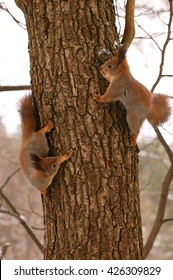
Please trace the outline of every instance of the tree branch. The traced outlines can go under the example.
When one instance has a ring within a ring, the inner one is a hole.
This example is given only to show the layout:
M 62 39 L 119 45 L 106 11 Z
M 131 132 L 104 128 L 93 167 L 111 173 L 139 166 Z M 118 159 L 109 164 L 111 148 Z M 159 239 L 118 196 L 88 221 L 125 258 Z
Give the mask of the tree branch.
M 30 85 L 21 85 L 17 86 L 0 86 L 0 92 L 5 91 L 11 91 L 26 90 L 31 90 L 32 88 L 32 86 Z
M 12 203 L 6 196 L 2 191 L 5 186 L 6 186 L 9 181 L 20 169 L 18 168 L 8 177 L 0 188 L 0 194 L 2 198 L 7 204 L 13 212 L 14 214 L 11 213 L 11 215 L 14 215 L 18 220 L 27 232 L 31 238 L 43 254 L 43 249 L 44 249 L 42 245 L 30 227 L 26 222 L 23 216 L 21 215 L 20 214 Z
M 15 171 L 10 174 L 2 185 L 1 184 L 0 191 L 2 192 L 3 189 L 14 175 L 21 170 L 19 169 L 21 168 L 17 168 Z
M 164 219 L 164 215 L 166 206 L 167 198 L 169 190 L 170 185 L 173 178 L 173 166 L 172 163 L 169 169 L 163 182 L 163 186 L 162 190 L 158 207 L 157 215 L 153 226 L 146 243 L 144 247 L 144 259 L 146 258 L 150 251 L 153 245 L 159 231 L 163 223 Z
M 142 26 L 137 23 L 137 21 L 135 21 L 135 22 L 142 31 L 145 32 L 148 37 L 147 39 L 151 39 L 156 45 L 161 52 L 161 49 L 159 45 L 156 41 L 155 39 L 154 41 L 154 36 L 149 34 Z
M 44 249 L 44 248 L 30 227 L 26 222 L 23 216 L 21 215 L 20 214 L 16 209 L 12 203 L 0 189 L 0 195 L 1 195 L 3 200 L 4 200 L 14 213 L 13 215 L 17 218 L 20 223 L 24 228 L 34 242 L 42 253 L 43 253 Z
M 152 93 L 158 84 L 162 76 L 163 68 L 165 57 L 165 55 L 166 49 L 171 37 L 171 28 L 173 13 L 173 7 L 172 0 L 168 0 L 170 8 L 169 6 L 169 9 L 170 13 L 169 17 L 168 28 L 167 36 L 165 42 L 163 46 L 163 49 L 161 55 L 161 60 L 159 73 L 157 78 L 156 81 L 152 87 L 151 91 Z
M 158 128 L 154 128 L 155 131 L 160 142 L 164 148 L 168 156 L 170 161 L 171 161 L 171 164 L 173 164 L 173 154 L 171 149 L 167 143 L 166 142 Z
M 164 221 L 164 215 L 166 206 L 167 198 L 171 182 L 173 179 L 173 154 L 170 148 L 163 137 L 158 128 L 154 128 L 160 142 L 164 148 L 170 160 L 171 164 L 171 165 L 166 175 L 162 185 L 162 190 L 158 207 L 156 218 L 153 226 L 148 238 L 144 247 L 144 258 L 146 258 L 150 251 L 153 245 L 159 231 Z M 171 28 L 173 12 L 172 10 L 173 6 L 172 4 L 172 0 L 167 0 L 169 1 L 170 9 L 170 14 L 169 19 L 167 36 L 165 41 L 161 55 L 161 60 L 159 73 L 155 83 L 154 84 L 151 90 L 152 91 L 154 91 L 160 80 L 163 76 L 162 74 L 165 57 L 166 48 L 170 40 L 171 32 Z
M 173 218 L 167 218 L 169 219 L 164 219 L 162 224 L 166 223 L 167 222 L 173 221 Z
M 25 30 L 26 30 L 26 25 L 22 23 L 14 17 L 8 9 L 8 8 L 3 7 L 1 3 L 0 4 L 0 9 L 1 9 L 7 12 L 18 25 Z

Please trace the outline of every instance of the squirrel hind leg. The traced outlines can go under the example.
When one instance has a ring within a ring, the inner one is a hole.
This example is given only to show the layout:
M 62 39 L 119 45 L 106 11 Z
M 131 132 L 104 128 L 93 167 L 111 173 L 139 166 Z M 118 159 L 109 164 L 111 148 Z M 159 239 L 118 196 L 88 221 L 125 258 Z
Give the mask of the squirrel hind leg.
M 131 132 L 131 135 L 129 140 L 130 142 L 130 146 L 132 146 L 136 145 L 136 140 L 138 136 L 140 129 L 141 125 L 142 127 L 143 119 L 139 119 L 138 117 L 133 114 L 128 112 L 127 115 L 127 120 L 129 128 Z

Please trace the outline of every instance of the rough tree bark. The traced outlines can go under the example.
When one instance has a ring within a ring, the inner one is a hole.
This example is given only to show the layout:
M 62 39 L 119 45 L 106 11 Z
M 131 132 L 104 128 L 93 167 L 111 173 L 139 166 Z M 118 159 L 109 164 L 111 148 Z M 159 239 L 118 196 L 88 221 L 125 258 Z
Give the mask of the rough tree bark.
M 51 118 L 55 124 L 55 129 L 49 137 L 51 155 L 60 154 L 69 149 L 73 149 L 73 155 L 68 161 L 62 164 L 49 190 L 50 198 L 48 202 L 43 201 L 45 232 L 45 259 L 141 259 L 143 249 L 140 210 L 138 176 L 138 160 L 136 148 L 130 148 L 128 140 L 129 131 L 125 119 L 125 110 L 121 104 L 98 104 L 92 99 L 92 94 L 99 91 L 103 93 L 107 85 L 96 67 L 98 60 L 101 56 L 103 49 L 113 53 L 116 34 L 113 4 L 111 0 L 104 0 L 100 1 L 92 0 L 85 1 L 81 0 L 76 1 L 64 0 L 51 1 L 39 0 L 16 0 L 17 5 L 22 9 L 26 19 L 29 41 L 30 67 L 33 94 L 37 105 L 41 125 L 43 125 Z

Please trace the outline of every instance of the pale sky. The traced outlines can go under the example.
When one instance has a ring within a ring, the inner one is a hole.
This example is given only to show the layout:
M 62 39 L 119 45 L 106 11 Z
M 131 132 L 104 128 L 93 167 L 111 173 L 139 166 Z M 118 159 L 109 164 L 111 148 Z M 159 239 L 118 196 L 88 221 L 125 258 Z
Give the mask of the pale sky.
M 0 36 L 1 40 L 0 49 L 0 81 L 1 85 L 12 85 L 29 84 L 30 80 L 29 73 L 29 62 L 28 51 L 27 32 L 16 24 L 12 18 L 6 12 L 2 11 L 0 13 Z M 150 89 L 158 74 L 160 59 L 160 51 L 156 48 L 154 43 L 150 40 L 134 40 L 134 44 L 130 48 L 128 52 L 127 57 L 130 67 L 133 76 L 142 83 L 149 89 Z M 21 97 L 25 92 L 19 91 L 21 92 L 0 92 L 0 115 L 9 133 L 15 132 L 20 122 L 16 107 L 16 104 Z M 161 32 L 166 31 L 166 27 L 163 23 L 163 21 L 167 22 L 167 13 L 161 14 L 161 20 L 157 19 L 147 18 L 146 16 L 142 15 L 136 17 L 137 22 L 150 34 L 155 34 Z M 168 94 L 173 96 L 173 78 L 163 78 L 157 89 L 157 92 Z M 165 74 L 173 75 L 173 39 L 168 48 L 164 70 Z M 22 12 L 18 9 L 13 0 L 3 1 L 14 16 L 19 20 L 24 23 L 24 18 Z M 159 10 L 166 1 L 160 0 L 153 0 L 146 3 L 152 7 L 153 6 Z M 142 138 L 144 135 L 153 135 L 151 126 L 144 124 L 143 128 L 140 134 Z M 172 117 L 169 122 L 169 123 L 164 126 L 167 129 L 173 134 L 173 127 L 171 132 Z M 172 135 L 164 132 L 165 136 L 171 144 L 172 142 Z M 156 37 L 155 39 L 160 45 L 162 48 L 163 37 Z M 141 35 L 145 34 L 141 29 L 136 27 L 136 35 L 137 37 L 140 31 Z M 137 4 L 142 2 L 139 0 L 135 3 Z M 120 2 L 124 3 L 124 0 L 121 0 Z M 135 15 L 138 15 L 137 10 Z

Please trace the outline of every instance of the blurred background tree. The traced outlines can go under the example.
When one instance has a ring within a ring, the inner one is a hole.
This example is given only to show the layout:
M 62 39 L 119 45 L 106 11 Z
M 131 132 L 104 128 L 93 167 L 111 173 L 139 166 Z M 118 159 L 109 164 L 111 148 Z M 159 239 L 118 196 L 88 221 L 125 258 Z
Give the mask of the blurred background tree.
M 8 199 L 13 202 L 16 208 L 32 228 L 39 240 L 43 243 L 42 208 L 39 193 L 25 181 L 21 173 L 16 171 L 16 175 L 11 176 L 18 168 L 18 159 L 19 135 L 15 134 L 9 136 L 5 131 L 4 127 L 2 127 L 1 142 L 1 186 Z M 170 165 L 170 159 L 166 154 L 164 149 L 157 140 L 151 140 L 151 144 L 146 137 L 146 141 L 142 140 L 139 144 L 140 150 L 140 175 L 141 197 L 142 218 L 143 224 L 144 244 L 148 237 L 148 234 L 152 228 L 156 216 L 158 203 L 160 198 L 160 194 L 162 189 L 162 183 Z M 8 205 L 1 201 L 0 224 L 1 228 L 0 243 L 2 248 L 6 243 L 10 243 L 5 256 L 8 259 L 37 259 L 42 258 L 39 247 L 33 245 L 33 241 L 29 236 L 26 230 L 10 212 Z M 166 6 L 164 2 L 163 8 L 159 10 L 154 6 L 143 6 L 136 7 L 136 15 L 135 22 L 143 34 L 136 33 L 136 37 L 133 45 L 143 52 L 144 46 L 138 40 L 150 40 L 153 50 L 157 49 L 161 53 L 165 56 L 166 50 L 163 54 L 163 48 L 165 40 L 162 38 L 167 38 L 169 28 L 168 21 L 165 23 L 162 16 L 167 15 L 164 20 L 168 19 L 170 14 L 169 3 L 172 1 L 167 1 Z M 173 197 L 171 184 L 167 201 L 165 216 L 165 220 L 158 234 L 153 247 L 147 259 L 173 259 L 172 246 L 172 238 L 171 234 L 172 228 L 172 203 Z M 148 30 L 144 29 L 142 24 L 138 22 L 142 19 L 146 21 L 157 17 L 161 19 L 164 27 L 164 31 L 153 34 Z M 117 4 L 116 11 L 119 18 L 121 28 L 120 33 L 122 34 L 123 27 L 121 17 L 124 17 L 124 9 L 120 10 Z M 167 71 L 161 78 L 172 78 L 172 73 Z M 10 178 L 8 182 L 4 187 L 4 183 L 9 176 Z M 9 12 L 1 3 L 1 8 Z M 161 83 L 165 84 L 165 80 L 161 79 Z M 27 184 L 27 188 L 23 188 L 23 184 Z M 172 31 L 171 30 L 169 41 L 170 43 Z M 171 144 L 169 149 L 172 150 Z M 28 200 L 28 205 L 25 204 Z M 159 62 L 159 54 L 158 59 Z

